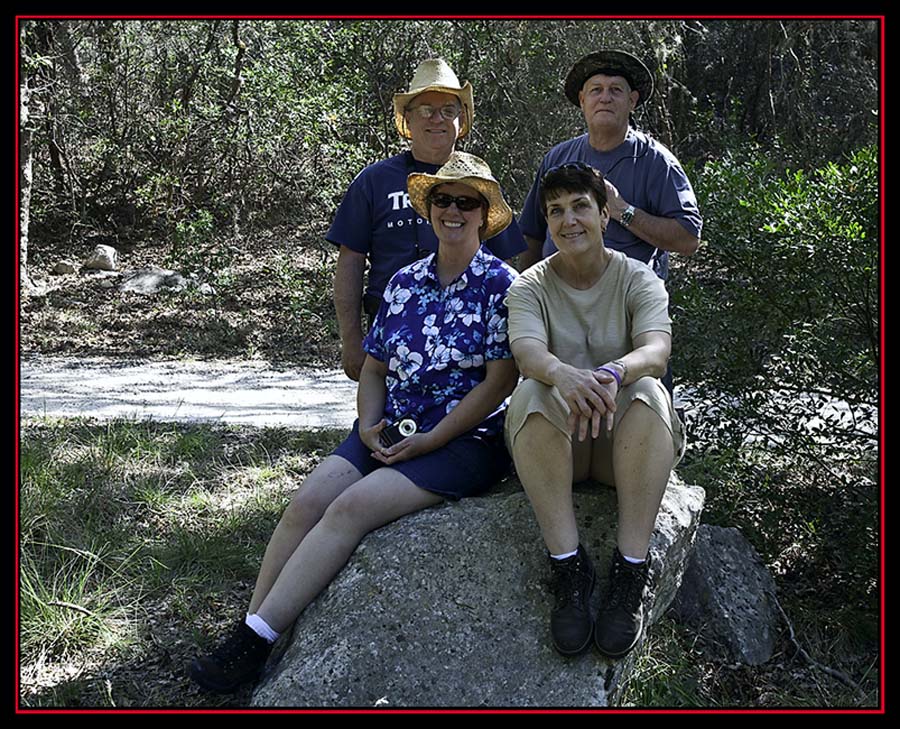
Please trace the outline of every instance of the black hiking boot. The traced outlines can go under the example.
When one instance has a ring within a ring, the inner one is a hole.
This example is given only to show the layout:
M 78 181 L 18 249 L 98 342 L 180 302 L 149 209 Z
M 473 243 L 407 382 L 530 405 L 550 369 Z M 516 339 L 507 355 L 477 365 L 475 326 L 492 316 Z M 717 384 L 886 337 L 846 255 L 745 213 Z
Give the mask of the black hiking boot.
M 591 560 L 580 544 L 577 553 L 564 560 L 555 560 L 551 558 L 551 589 L 555 599 L 554 609 L 551 613 L 551 635 L 553 644 L 557 651 L 564 655 L 575 655 L 581 653 L 589 645 L 593 628 L 589 603 L 595 580 L 595 573 Z
M 633 564 L 626 561 L 616 547 L 613 553 L 609 576 L 609 584 L 601 602 L 594 627 L 594 638 L 596 646 L 602 654 L 612 658 L 621 658 L 631 651 L 639 639 L 643 626 L 643 593 L 648 580 L 651 559 L 649 552 L 644 564 Z
M 211 654 L 195 658 L 191 664 L 190 673 L 192 679 L 204 689 L 219 693 L 233 693 L 243 684 L 257 679 L 263 668 L 272 649 L 272 645 L 254 631 L 241 620 L 230 635 L 219 644 Z

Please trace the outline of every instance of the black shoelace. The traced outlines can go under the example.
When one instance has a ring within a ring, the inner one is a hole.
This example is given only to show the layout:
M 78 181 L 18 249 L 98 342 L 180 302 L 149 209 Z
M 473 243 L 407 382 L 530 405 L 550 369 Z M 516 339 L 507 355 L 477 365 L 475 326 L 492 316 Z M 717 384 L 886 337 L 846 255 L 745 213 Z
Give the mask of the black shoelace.
M 242 628 L 237 628 L 220 646 L 215 649 L 213 656 L 224 666 L 230 666 L 241 661 L 243 659 L 256 653 L 253 645 Z
M 554 581 L 553 588 L 558 609 L 567 605 L 581 602 L 582 597 L 588 586 L 588 576 L 585 572 L 582 563 L 578 560 L 574 560 L 570 563 L 561 563 L 555 566 L 553 573 Z
M 636 611 L 642 600 L 643 590 L 646 580 L 646 574 L 644 570 L 644 565 L 637 569 L 628 567 L 616 561 L 611 568 L 610 579 L 610 591 L 608 605 L 612 609 L 623 604 L 630 613 Z

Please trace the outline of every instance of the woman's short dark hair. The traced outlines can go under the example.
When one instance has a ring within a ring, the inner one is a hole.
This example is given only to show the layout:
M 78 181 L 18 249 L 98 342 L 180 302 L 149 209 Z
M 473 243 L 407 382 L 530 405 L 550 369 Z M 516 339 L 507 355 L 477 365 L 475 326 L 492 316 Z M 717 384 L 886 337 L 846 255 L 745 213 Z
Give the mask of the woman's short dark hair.
M 542 213 L 546 216 L 546 201 L 561 192 L 578 193 L 586 192 L 593 195 L 601 211 L 606 207 L 607 201 L 606 189 L 603 175 L 600 171 L 582 162 L 570 162 L 552 168 L 545 173 L 541 179 L 539 190 L 539 199 Z

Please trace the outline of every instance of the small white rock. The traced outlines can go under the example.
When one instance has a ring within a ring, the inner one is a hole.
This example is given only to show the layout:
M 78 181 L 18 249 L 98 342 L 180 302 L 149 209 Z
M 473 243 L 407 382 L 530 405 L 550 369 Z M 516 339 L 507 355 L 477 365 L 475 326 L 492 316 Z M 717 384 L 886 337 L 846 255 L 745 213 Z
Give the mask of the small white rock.
M 68 260 L 61 260 L 52 269 L 51 273 L 58 275 L 62 275 L 74 273 L 77 271 L 77 265 Z
M 85 268 L 112 271 L 117 270 L 117 263 L 118 251 L 111 246 L 105 245 L 98 245 L 93 252 L 88 258 L 84 264 Z

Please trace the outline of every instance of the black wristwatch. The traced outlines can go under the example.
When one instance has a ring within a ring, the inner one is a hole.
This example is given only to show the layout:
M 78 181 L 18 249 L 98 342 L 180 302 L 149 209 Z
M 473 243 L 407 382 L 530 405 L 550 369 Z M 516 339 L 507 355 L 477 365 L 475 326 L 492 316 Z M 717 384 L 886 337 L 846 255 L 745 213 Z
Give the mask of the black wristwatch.
M 621 226 L 627 229 L 631 223 L 633 219 L 636 209 L 634 205 L 629 204 L 628 206 L 622 213 L 619 221 Z

